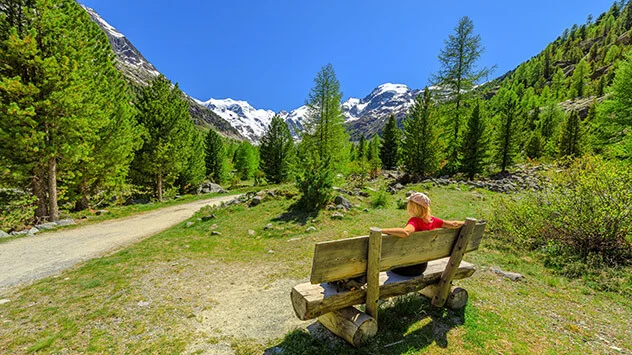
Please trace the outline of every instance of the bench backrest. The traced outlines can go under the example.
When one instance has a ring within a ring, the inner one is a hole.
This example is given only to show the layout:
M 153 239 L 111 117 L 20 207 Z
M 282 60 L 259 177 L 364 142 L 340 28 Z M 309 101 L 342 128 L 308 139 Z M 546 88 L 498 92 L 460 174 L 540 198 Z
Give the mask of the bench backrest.
M 436 230 L 412 233 L 408 238 L 403 238 L 387 235 L 382 236 L 380 271 L 384 271 L 397 267 L 426 262 L 450 256 L 454 245 L 459 235 L 460 229 L 436 229 Z M 310 283 L 315 284 L 360 276 L 366 274 L 369 236 L 362 236 L 353 238 L 317 243 L 315 248 Z M 465 252 L 469 252 L 478 249 L 485 227 L 485 222 L 479 222 L 475 226 Z

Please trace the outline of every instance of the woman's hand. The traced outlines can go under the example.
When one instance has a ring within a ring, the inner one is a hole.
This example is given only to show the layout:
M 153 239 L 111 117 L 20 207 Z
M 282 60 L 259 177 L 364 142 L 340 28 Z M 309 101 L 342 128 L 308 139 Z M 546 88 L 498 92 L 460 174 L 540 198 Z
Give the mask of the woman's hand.
M 382 229 L 383 233 L 392 235 L 403 238 L 407 238 L 409 235 L 415 231 L 413 226 L 411 224 L 407 224 L 405 228 L 388 228 Z
M 446 221 L 444 220 L 443 224 L 443 228 L 453 229 L 457 229 L 463 226 L 465 222 L 463 221 Z

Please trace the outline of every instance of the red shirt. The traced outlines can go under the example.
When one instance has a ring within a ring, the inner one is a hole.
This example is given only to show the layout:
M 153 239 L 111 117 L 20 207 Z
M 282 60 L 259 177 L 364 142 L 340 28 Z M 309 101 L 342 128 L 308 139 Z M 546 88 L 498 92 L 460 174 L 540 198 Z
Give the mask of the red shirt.
M 432 216 L 431 218 L 431 222 L 427 223 L 422 219 L 418 217 L 414 217 L 410 218 L 407 224 L 413 225 L 415 231 L 427 231 L 442 227 L 444 223 L 442 219 Z

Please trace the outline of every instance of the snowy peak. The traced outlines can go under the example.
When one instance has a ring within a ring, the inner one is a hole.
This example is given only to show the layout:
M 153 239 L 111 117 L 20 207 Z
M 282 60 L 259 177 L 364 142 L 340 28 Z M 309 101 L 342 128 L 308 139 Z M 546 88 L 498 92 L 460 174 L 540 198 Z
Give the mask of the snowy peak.
M 363 99 L 351 98 L 343 104 L 343 108 L 346 118 L 347 123 L 362 119 L 367 116 L 375 116 L 385 114 L 398 113 L 408 110 L 418 92 L 410 89 L 405 84 L 398 84 L 386 83 L 379 86 Z
M 198 102 L 202 105 L 210 109 L 228 122 L 244 136 L 254 142 L 258 141 L 263 135 L 266 129 L 275 115 L 275 112 L 270 110 L 256 109 L 247 102 L 228 98 L 226 99 L 211 99 L 205 102 Z

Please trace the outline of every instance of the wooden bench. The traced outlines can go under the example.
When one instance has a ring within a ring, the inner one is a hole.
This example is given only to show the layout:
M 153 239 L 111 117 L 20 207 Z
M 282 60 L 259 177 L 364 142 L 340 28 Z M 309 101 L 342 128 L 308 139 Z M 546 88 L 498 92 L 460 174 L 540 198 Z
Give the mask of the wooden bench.
M 375 335 L 377 331 L 378 309 L 378 300 L 418 291 L 423 295 L 432 299 L 432 304 L 437 307 L 461 308 L 465 306 L 468 296 L 467 291 L 462 288 L 452 286 L 452 281 L 469 277 L 475 272 L 473 265 L 462 260 L 464 253 L 478 249 L 486 224 L 469 218 L 461 229 L 442 229 L 412 233 L 407 239 L 383 234 L 379 228 L 371 228 L 370 235 L 328 242 L 316 243 L 310 282 L 295 286 L 290 293 L 294 310 L 299 320 L 317 319 L 326 327 L 355 346 L 361 346 L 366 339 Z M 366 288 L 339 291 L 328 282 L 365 275 L 367 279 Z M 411 277 L 399 276 L 387 270 L 397 267 L 423 263 L 428 262 L 428 267 L 422 276 Z M 366 303 L 366 314 L 352 306 Z

